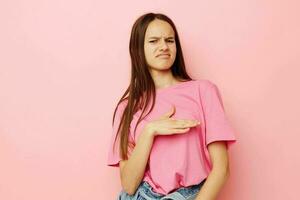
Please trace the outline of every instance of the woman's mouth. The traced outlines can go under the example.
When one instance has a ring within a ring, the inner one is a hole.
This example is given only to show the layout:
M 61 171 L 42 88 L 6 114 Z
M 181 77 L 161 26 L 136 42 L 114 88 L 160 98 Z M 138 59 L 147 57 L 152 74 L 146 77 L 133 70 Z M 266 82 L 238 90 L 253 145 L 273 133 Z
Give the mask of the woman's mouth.
M 170 56 L 170 54 L 162 54 L 157 56 L 159 58 L 169 58 Z

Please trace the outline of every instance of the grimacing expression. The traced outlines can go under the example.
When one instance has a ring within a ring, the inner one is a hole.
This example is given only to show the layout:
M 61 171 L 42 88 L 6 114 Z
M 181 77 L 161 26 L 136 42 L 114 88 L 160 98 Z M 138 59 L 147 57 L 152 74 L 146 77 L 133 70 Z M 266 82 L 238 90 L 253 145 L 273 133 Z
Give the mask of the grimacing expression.
M 146 61 L 151 70 L 165 70 L 170 69 L 174 62 L 176 57 L 176 44 L 174 31 L 172 27 L 168 22 L 161 20 L 156 19 L 150 22 L 146 30 L 144 44 L 144 50 Z

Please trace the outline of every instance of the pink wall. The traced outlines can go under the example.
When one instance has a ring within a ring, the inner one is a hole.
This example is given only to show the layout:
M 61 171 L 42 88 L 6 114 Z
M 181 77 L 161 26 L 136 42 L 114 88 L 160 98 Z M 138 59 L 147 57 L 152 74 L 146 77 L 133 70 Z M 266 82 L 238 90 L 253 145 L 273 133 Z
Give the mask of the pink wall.
M 201 78 L 210 79 L 218 85 L 221 91 L 229 119 L 238 132 L 236 144 L 230 149 L 231 177 L 220 194 L 220 200 L 297 200 L 300 163 L 297 146 L 300 138 L 299 117 L 300 113 L 299 76 L 300 15 L 298 11 L 300 4 L 296 0 L 278 1 L 265 0 L 217 1 L 132 1 L 128 2 L 122 1 L 101 2 L 97 1 L 59 1 L 41 0 L 21 1 L 13 0 L 0 2 L 0 57 L 0 200 L 84 200 L 114 199 L 120 190 L 119 172 L 117 168 L 110 168 L 105 165 L 111 128 L 111 122 L 114 106 L 128 84 L 130 65 L 128 46 L 130 30 L 133 22 L 139 15 L 149 11 L 165 13 L 173 19 L 178 28 L 188 70 L 193 78 Z

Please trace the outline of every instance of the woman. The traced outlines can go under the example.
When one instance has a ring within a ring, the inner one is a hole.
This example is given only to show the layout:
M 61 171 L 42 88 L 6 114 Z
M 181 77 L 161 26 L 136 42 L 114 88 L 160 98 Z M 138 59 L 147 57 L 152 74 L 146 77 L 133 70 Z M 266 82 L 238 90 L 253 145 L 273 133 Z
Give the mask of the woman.
M 113 115 L 113 127 L 107 165 L 120 168 L 120 174 L 122 190 L 117 198 L 121 200 L 128 199 L 134 200 L 167 199 L 181 200 L 185 199 L 214 200 L 227 179 L 229 174 L 229 167 L 227 151 L 228 146 L 236 141 L 234 133 L 226 118 L 220 93 L 216 85 L 208 80 L 195 80 L 189 77 L 186 71 L 178 34 L 175 26 L 171 19 L 164 14 L 147 13 L 137 19 L 132 28 L 129 48 L 132 64 L 130 85 L 118 103 Z

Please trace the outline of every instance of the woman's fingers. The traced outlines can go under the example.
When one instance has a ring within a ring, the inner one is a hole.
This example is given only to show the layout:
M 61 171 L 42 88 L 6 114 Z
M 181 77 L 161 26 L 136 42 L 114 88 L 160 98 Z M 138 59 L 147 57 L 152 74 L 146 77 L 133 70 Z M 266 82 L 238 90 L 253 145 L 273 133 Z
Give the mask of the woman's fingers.
M 184 128 L 182 129 L 171 129 L 171 133 L 184 133 L 188 131 L 189 131 L 190 128 Z
M 171 118 L 175 113 L 176 109 L 174 105 L 172 105 L 171 109 L 167 112 L 160 116 L 156 119 L 152 121 L 151 122 L 151 128 L 156 134 L 157 135 L 168 135 L 176 133 L 184 133 L 190 130 L 190 128 L 194 127 L 199 125 L 201 123 L 197 120 L 193 119 L 177 119 Z
M 173 128 L 183 128 L 192 127 L 196 126 L 200 124 L 201 123 L 196 120 L 175 120 L 174 123 L 175 127 Z

